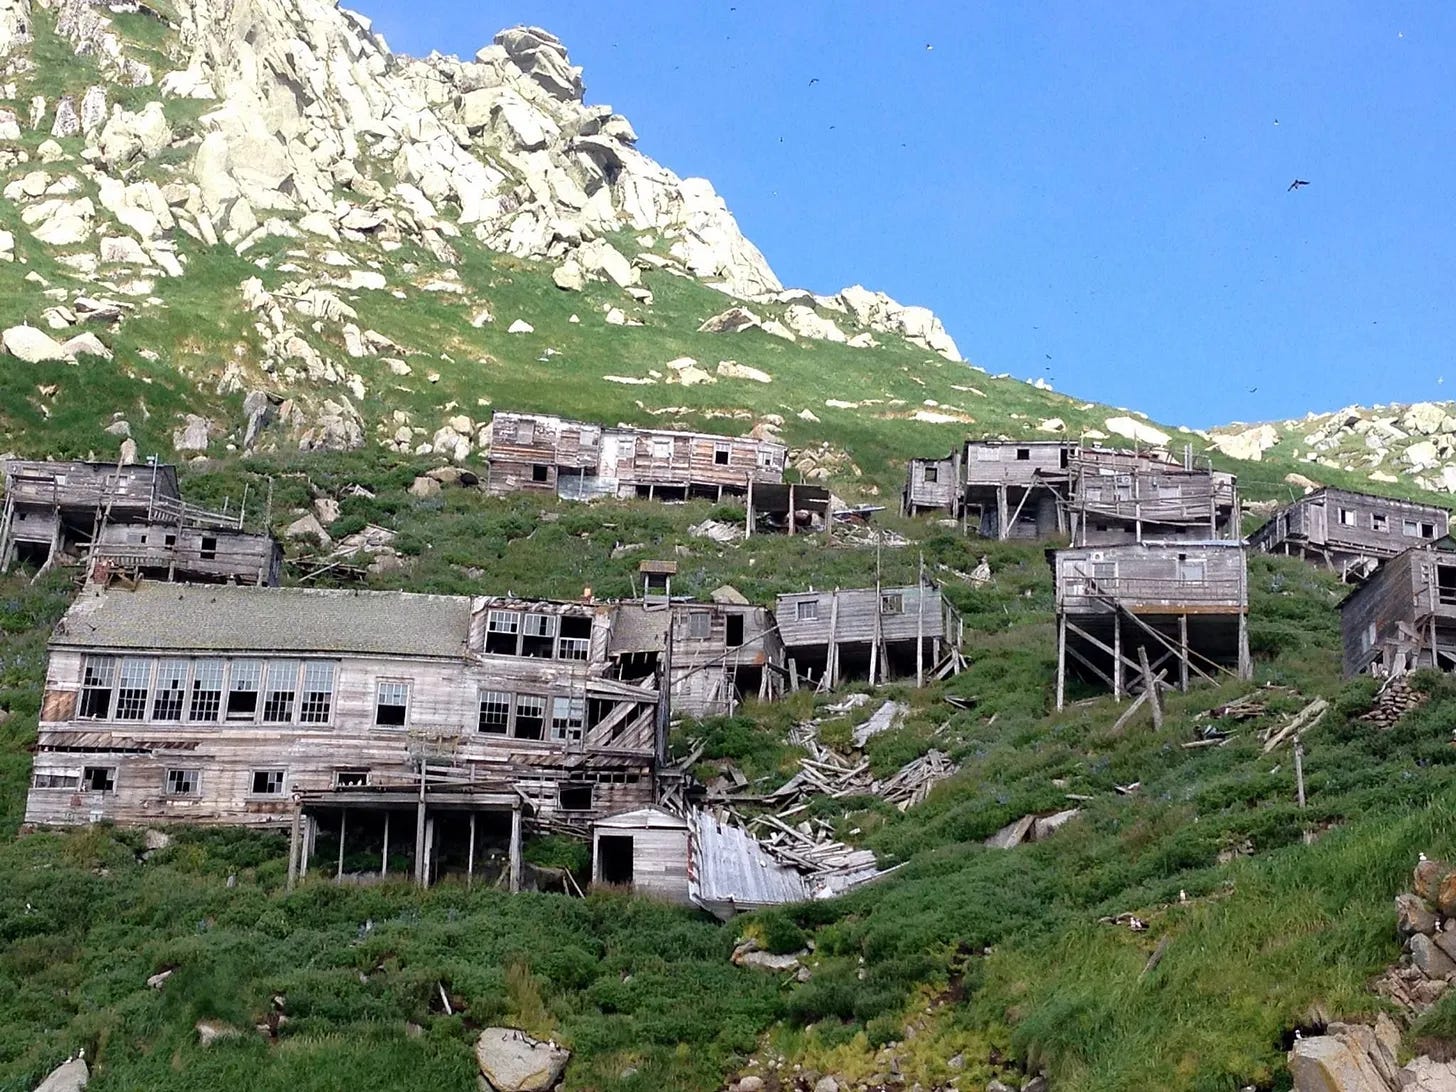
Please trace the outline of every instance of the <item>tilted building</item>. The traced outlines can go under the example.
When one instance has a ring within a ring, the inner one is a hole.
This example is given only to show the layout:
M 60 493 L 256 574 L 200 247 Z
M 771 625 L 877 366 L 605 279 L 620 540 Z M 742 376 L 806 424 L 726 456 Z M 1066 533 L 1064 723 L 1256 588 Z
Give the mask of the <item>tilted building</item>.
M 1300 557 L 1326 566 L 1346 580 L 1362 577 L 1373 571 L 1380 561 L 1443 537 L 1448 533 L 1450 513 L 1443 507 L 1328 487 L 1313 491 L 1277 511 L 1249 540 L 1251 547 L 1265 553 Z
M 1384 561 L 1340 603 L 1343 669 L 1347 677 L 1365 673 L 1381 676 L 1399 675 L 1425 666 L 1444 671 L 1456 670 L 1456 545 L 1448 536 L 1435 543 L 1412 547 Z

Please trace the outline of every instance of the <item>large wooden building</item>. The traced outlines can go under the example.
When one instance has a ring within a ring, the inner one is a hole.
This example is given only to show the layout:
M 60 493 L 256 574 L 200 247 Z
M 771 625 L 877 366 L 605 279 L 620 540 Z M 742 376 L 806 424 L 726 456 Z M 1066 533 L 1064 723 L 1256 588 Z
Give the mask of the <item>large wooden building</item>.
M 375 853 L 382 872 L 404 857 L 422 883 L 450 870 L 470 875 L 494 860 L 519 884 L 522 821 L 585 829 L 592 820 L 653 803 L 659 795 L 667 713 L 655 678 L 618 680 L 609 657 L 610 611 L 604 605 L 383 593 L 143 583 L 133 590 L 86 590 L 53 632 L 26 821 L 39 824 L 190 822 L 293 828 L 293 870 L 304 868 L 321 828 L 338 841 L 341 873 L 346 846 Z
M 1214 681 L 1221 673 L 1248 679 L 1251 674 L 1247 632 L 1248 597 L 1245 548 L 1240 542 L 1153 542 L 1052 550 L 1058 631 L 1057 708 L 1063 708 L 1069 673 L 1091 683 L 1105 685 L 1117 698 L 1142 687 L 1146 672 L 1184 690 L 1194 676 Z
M 963 620 L 937 587 L 926 583 L 911 586 L 823 590 L 778 595 L 775 614 L 791 678 L 815 680 L 823 688 L 833 688 L 846 678 L 863 678 L 875 683 L 889 679 L 943 677 L 958 671 L 962 665 Z
M 788 448 L 780 442 L 753 438 L 622 426 L 607 427 L 541 414 L 498 412 L 493 416 L 486 488 L 494 496 L 523 490 L 552 493 L 571 500 L 599 497 L 639 497 L 669 500 L 704 499 L 720 500 L 725 496 L 747 496 L 754 484 L 782 484 Z
M 1177 539 L 1197 541 L 1238 538 L 1239 501 L 1235 477 L 1213 470 L 1206 459 L 1188 453 L 1181 461 L 1162 451 L 1114 449 L 1064 440 L 973 440 L 943 459 L 911 459 L 901 506 L 907 515 L 938 513 L 961 520 L 966 529 L 999 540 L 1038 540 L 1065 534 L 1074 545 L 1086 545 Z
M 1366 672 L 1380 676 L 1397 675 L 1425 666 L 1445 671 L 1456 669 L 1456 544 L 1444 536 L 1439 542 L 1413 547 L 1383 562 L 1340 605 L 1344 673 L 1349 677 Z
M 1450 515 L 1446 508 L 1329 487 L 1311 492 L 1283 508 L 1250 537 L 1250 546 L 1263 552 L 1300 557 L 1323 564 L 1346 580 L 1368 575 L 1380 561 L 1441 538 L 1448 533 Z
M 44 565 L 67 563 L 84 564 L 99 577 L 116 572 L 153 578 L 277 585 L 282 561 L 282 547 L 268 534 L 244 530 L 244 513 L 214 512 L 186 503 L 180 495 L 175 467 L 164 464 L 13 461 L 5 463 L 5 498 L 0 520 L 0 571 L 7 571 L 18 559 Z

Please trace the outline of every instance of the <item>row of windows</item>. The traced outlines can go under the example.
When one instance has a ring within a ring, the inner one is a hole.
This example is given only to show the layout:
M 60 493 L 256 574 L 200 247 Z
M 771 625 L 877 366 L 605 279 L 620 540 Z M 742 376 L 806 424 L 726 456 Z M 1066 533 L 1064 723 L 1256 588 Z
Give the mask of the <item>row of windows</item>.
M 587 617 L 504 610 L 490 610 L 487 615 L 485 652 L 489 654 L 578 661 L 589 659 L 592 619 Z
M 76 716 L 86 719 L 205 723 L 226 722 L 278 724 L 327 724 L 332 717 L 337 664 L 329 661 L 288 659 L 284 660 L 86 656 L 83 665 L 82 689 Z
M 1432 539 L 1436 537 L 1436 523 L 1404 518 L 1401 522 L 1401 532 L 1404 537 Z M 1391 530 L 1390 519 L 1387 513 L 1374 512 L 1369 514 L 1369 529 L 1379 533 L 1387 533 Z M 1341 507 L 1337 511 L 1339 525 L 1349 527 L 1360 527 L 1360 514 L 1358 509 Z
M 585 698 L 561 697 L 549 698 L 545 696 L 494 690 L 481 690 L 479 697 L 478 731 L 485 733 L 525 740 L 544 740 L 549 722 L 551 741 L 578 743 L 582 738 L 587 719 L 587 703 Z
M 112 766 L 84 766 L 79 774 L 70 772 L 38 772 L 33 775 L 32 786 L 39 789 L 65 789 L 78 791 L 112 793 L 117 789 L 117 768 Z M 201 795 L 202 771 L 196 768 L 169 768 L 164 771 L 162 790 L 164 795 L 175 797 L 195 797 Z M 287 780 L 286 771 L 281 769 L 262 769 L 249 772 L 249 793 L 253 796 L 280 796 L 284 794 Z
M 905 612 L 904 592 L 883 592 L 880 597 L 880 614 L 885 615 L 899 615 Z M 799 600 L 794 604 L 796 621 L 817 621 L 820 617 L 820 600 Z

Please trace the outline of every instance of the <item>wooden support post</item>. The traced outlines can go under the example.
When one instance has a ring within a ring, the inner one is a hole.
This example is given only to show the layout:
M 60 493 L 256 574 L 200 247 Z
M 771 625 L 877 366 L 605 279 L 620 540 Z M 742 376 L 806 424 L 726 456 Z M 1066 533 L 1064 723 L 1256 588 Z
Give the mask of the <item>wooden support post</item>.
M 467 866 L 467 888 L 473 887 L 473 876 L 476 845 L 476 836 L 477 818 L 476 813 L 472 811 L 469 820 L 469 840 Z
M 826 673 L 827 688 L 831 690 L 837 686 L 839 671 L 839 652 L 837 640 L 838 602 L 838 589 L 836 588 L 831 601 L 831 618 L 828 651 L 828 661 Z
M 1058 613 L 1057 671 L 1056 682 L 1056 707 L 1059 711 L 1063 709 L 1065 704 L 1065 688 L 1067 637 L 1067 625 L 1065 613 Z
M 518 800 L 514 805 L 512 811 L 509 855 L 509 885 L 511 893 L 519 893 L 521 888 L 522 872 L 522 823 L 521 806 Z
M 295 886 L 298 876 L 298 857 L 301 846 L 301 804 L 295 800 L 291 827 L 286 890 L 291 891 Z
M 1189 688 L 1189 654 L 1188 631 L 1188 615 L 1184 613 L 1179 615 L 1179 685 L 1182 692 L 1187 693 Z
M 1141 669 L 1144 687 L 1152 713 L 1153 722 L 1155 730 L 1161 730 L 1163 726 L 1163 711 L 1159 689 L 1160 685 L 1158 678 L 1154 676 L 1149 664 L 1145 645 L 1138 645 L 1138 657 Z
M 388 859 L 390 827 L 390 811 L 385 809 L 384 818 L 384 823 L 383 844 L 381 856 L 381 876 L 388 876 Z
M 425 848 L 426 806 L 425 763 L 421 761 L 419 773 L 420 781 L 420 788 L 417 806 L 415 844 L 414 879 L 417 886 L 425 886 Z
M 1007 488 L 1004 483 L 997 487 L 997 539 L 1005 542 L 1009 536 L 1007 524 L 1008 505 Z
M 795 519 L 795 486 L 791 483 L 788 487 L 788 533 L 791 537 L 796 534 Z
M 427 816 L 425 830 L 425 853 L 424 882 L 423 886 L 428 887 L 432 885 L 433 880 L 434 852 L 436 825 L 436 820 L 434 816 Z
M 1303 773 L 1303 752 L 1302 740 L 1296 735 L 1293 746 L 1294 763 L 1297 783 L 1297 799 L 1299 808 L 1304 809 L 1306 805 L 1305 783 Z
M 920 558 L 917 582 L 917 626 L 916 649 L 916 688 L 924 687 L 924 614 L 925 588 L 923 572 L 923 553 Z M 948 632 L 948 628 L 943 625 L 942 632 Z
M 1239 620 L 1238 633 L 1238 678 L 1245 680 L 1252 678 L 1252 666 L 1248 642 L 1248 625 L 1247 614 L 1246 610 L 1241 610 L 1238 616 Z
M 790 656 L 787 661 L 789 673 L 790 692 L 797 693 L 799 690 L 799 673 L 796 658 Z
M 313 853 L 317 827 L 317 819 L 311 816 L 305 816 L 303 823 L 303 833 L 299 871 L 300 878 L 305 877 L 308 871 L 309 863 Z
M 336 871 L 336 882 L 342 879 L 345 850 L 347 815 L 347 808 L 340 808 L 340 817 L 339 847 L 338 851 Z
M 748 482 L 746 502 L 745 538 L 751 537 L 753 532 L 754 516 L 754 481 L 751 475 Z
M 1120 701 L 1123 694 L 1123 664 L 1121 618 L 1121 612 L 1114 612 L 1114 618 L 1113 687 L 1115 700 Z

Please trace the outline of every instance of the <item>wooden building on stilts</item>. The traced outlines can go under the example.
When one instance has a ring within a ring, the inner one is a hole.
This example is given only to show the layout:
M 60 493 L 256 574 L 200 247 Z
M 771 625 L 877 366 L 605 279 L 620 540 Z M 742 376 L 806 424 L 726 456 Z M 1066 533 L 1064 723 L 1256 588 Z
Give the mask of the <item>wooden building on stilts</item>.
M 1227 541 L 1192 542 L 1176 541 L 1081 547 L 1048 551 L 1055 576 L 1057 635 L 1056 708 L 1064 708 L 1069 677 L 1105 687 L 1117 698 L 1144 691 L 1149 680 L 1185 691 L 1193 680 L 1215 681 L 1221 676 L 1252 677 L 1247 625 L 1248 593 L 1244 544 Z

